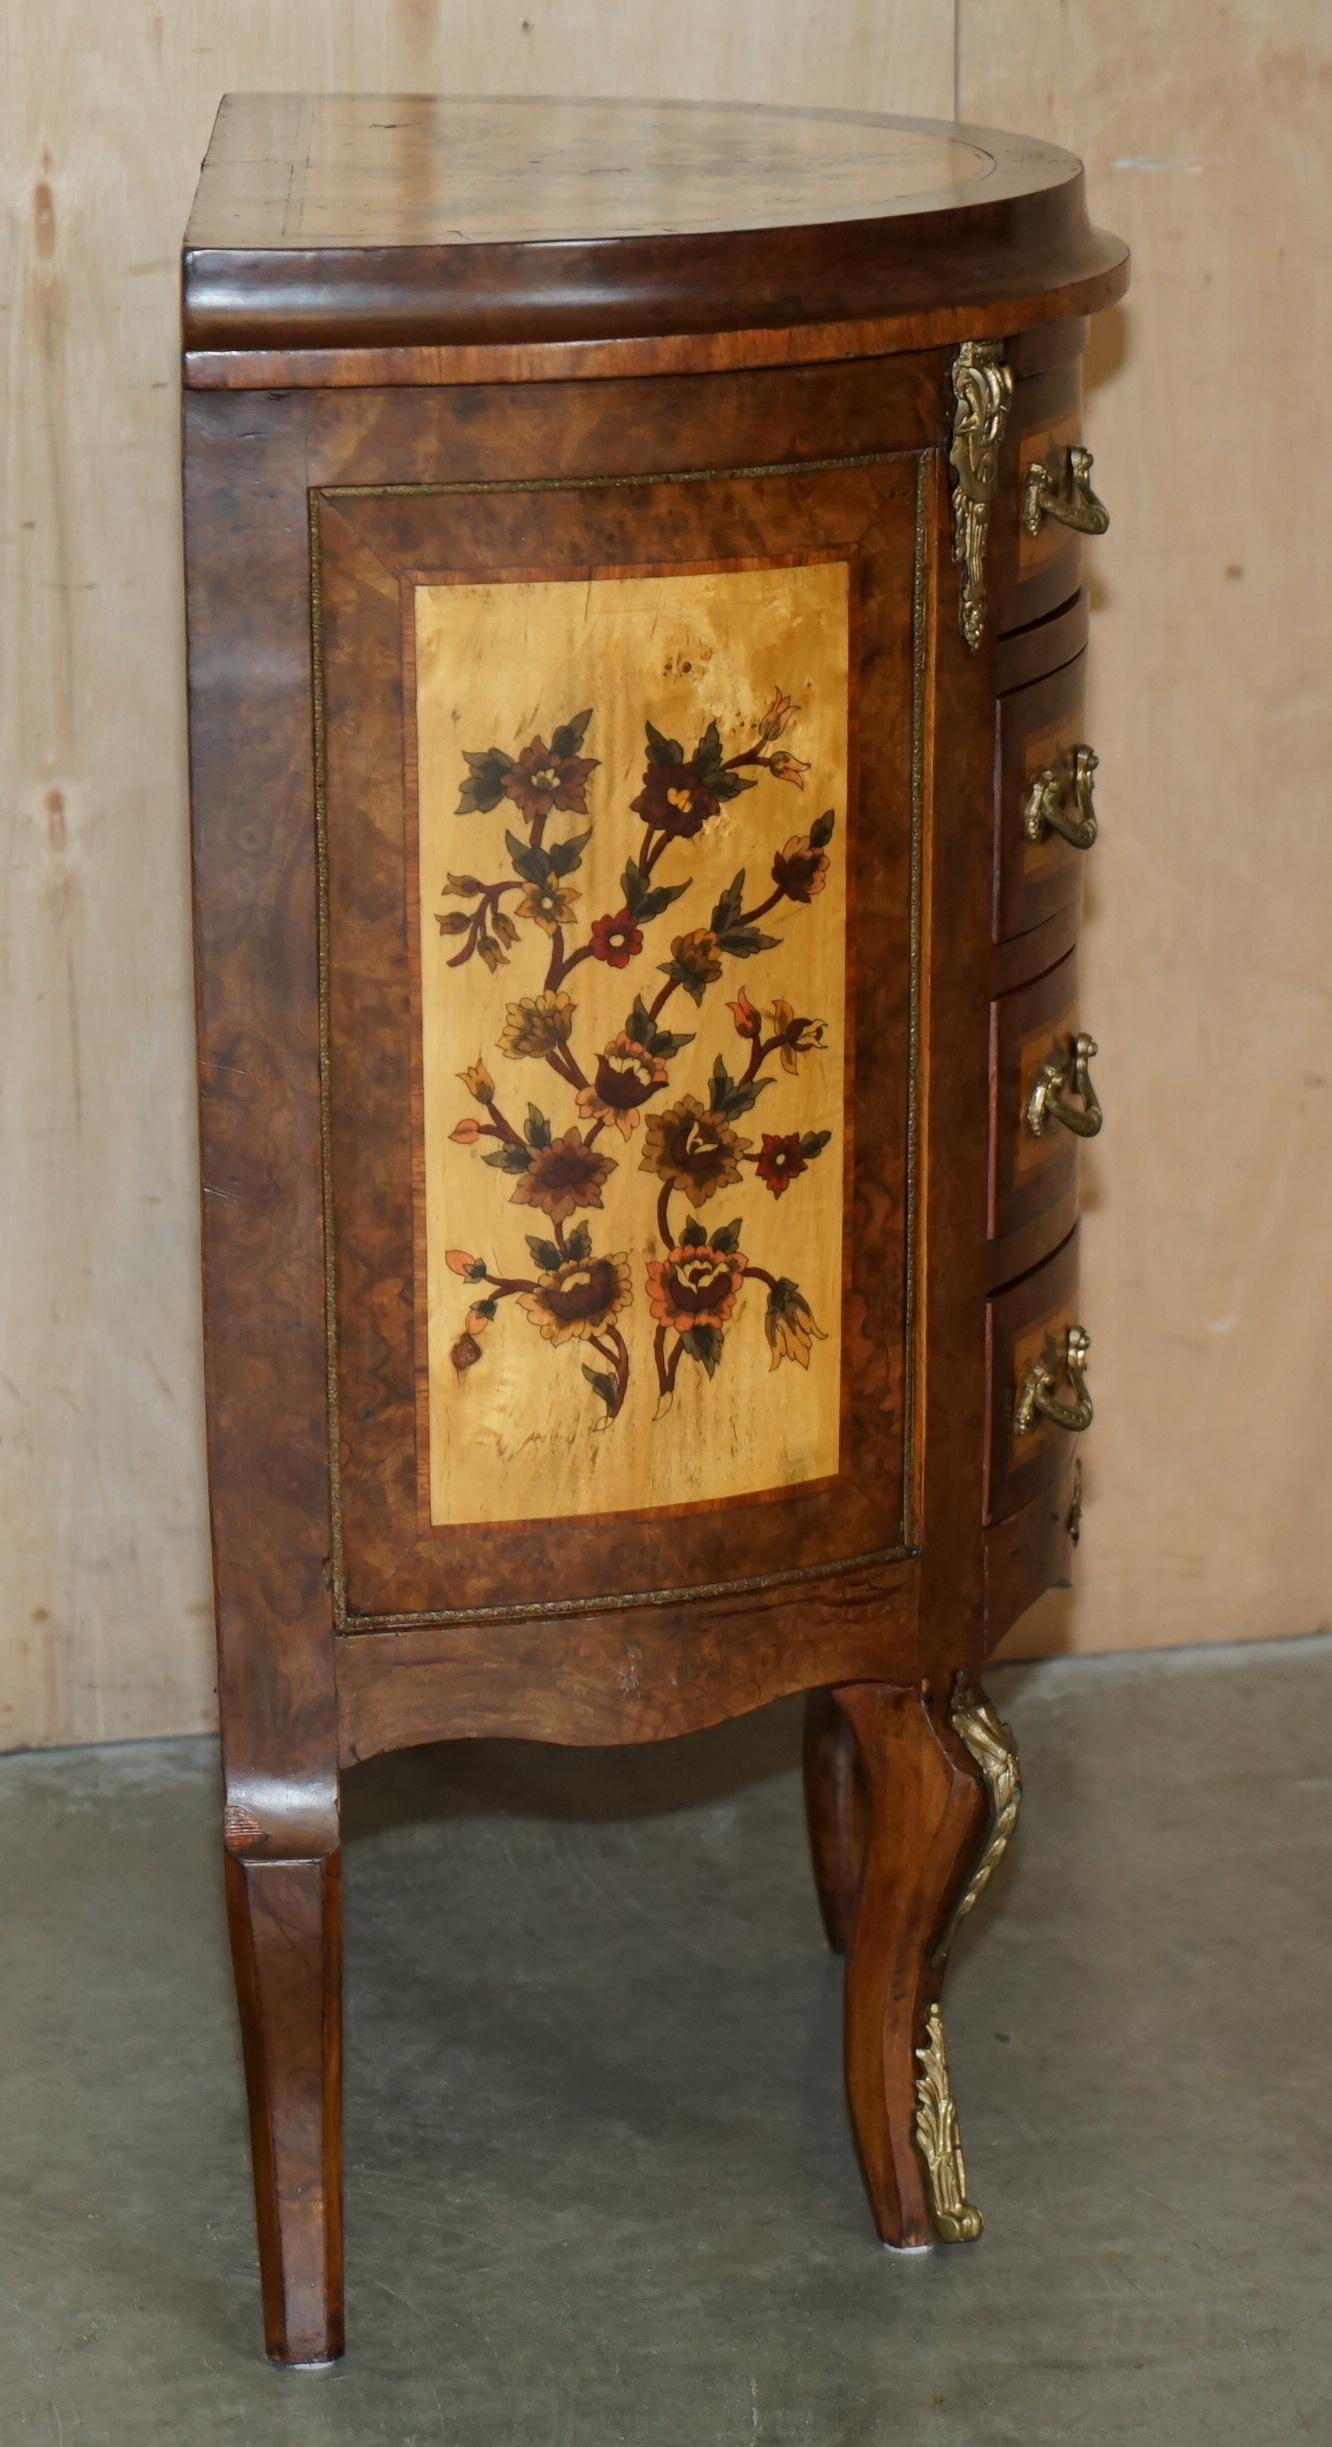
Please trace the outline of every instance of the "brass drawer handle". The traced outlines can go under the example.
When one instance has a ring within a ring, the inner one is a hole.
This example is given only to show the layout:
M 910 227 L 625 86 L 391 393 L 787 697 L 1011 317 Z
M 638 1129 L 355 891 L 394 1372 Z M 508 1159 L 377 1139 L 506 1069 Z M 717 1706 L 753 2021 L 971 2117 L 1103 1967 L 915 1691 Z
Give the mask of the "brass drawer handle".
M 1042 769 L 1033 779 L 1024 809 L 1024 832 L 1027 839 L 1038 844 L 1052 830 L 1078 850 L 1088 850 L 1096 840 L 1098 827 L 1093 801 L 1095 774 L 1099 759 L 1088 745 L 1074 745 L 1068 760 Z
M 1091 486 L 1092 454 L 1082 445 L 1068 446 L 1062 471 L 1056 472 L 1047 462 L 1037 462 L 1028 468 L 1025 481 L 1023 523 L 1029 535 L 1037 537 L 1047 516 L 1080 533 L 1098 535 L 1107 530 L 1110 516 Z
M 1067 1327 L 1063 1360 L 1053 1365 L 1040 1360 L 1029 1370 L 1019 1391 L 1014 1416 L 1014 1433 L 1022 1436 L 1033 1428 L 1038 1414 L 1055 1425 L 1080 1434 L 1092 1424 L 1093 1406 L 1085 1384 L 1085 1370 L 1090 1341 L 1087 1331 L 1076 1324 Z M 1054 1393 L 1062 1368 L 1075 1394 L 1072 1403 L 1059 1400 Z
M 1026 1123 L 1033 1137 L 1042 1137 L 1048 1120 L 1057 1120 L 1078 1137 L 1093 1138 L 1102 1128 L 1103 1116 L 1090 1078 L 1089 1061 L 1099 1053 L 1097 1044 L 1089 1035 L 1079 1034 L 1071 1038 L 1066 1055 L 1053 1054 L 1043 1062 L 1026 1105 Z

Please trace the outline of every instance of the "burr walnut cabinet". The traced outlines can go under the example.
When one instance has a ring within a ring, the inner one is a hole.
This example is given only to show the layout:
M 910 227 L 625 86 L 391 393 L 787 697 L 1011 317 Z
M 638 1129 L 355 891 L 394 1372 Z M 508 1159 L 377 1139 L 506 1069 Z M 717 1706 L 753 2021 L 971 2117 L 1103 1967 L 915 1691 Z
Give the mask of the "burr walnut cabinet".
M 1084 541 L 1105 526 L 1078 420 L 1085 317 L 1122 293 L 1125 251 L 1087 224 L 1079 164 L 1053 149 L 986 131 L 860 115 L 629 103 L 241 96 L 223 103 L 184 251 L 185 478 L 207 1370 L 229 1904 L 248 2078 L 267 2343 L 281 2361 L 319 2362 L 342 2350 L 339 1777 L 373 1752 L 463 1735 L 609 1745 L 675 1735 L 803 1691 L 813 1876 L 831 1944 L 846 1951 L 845 2070 L 852 2130 L 879 2235 L 899 2247 L 973 2237 L 939 2002 L 949 1935 L 993 1870 L 1018 1809 L 1018 1763 L 978 1679 L 987 1651 L 1065 1566 L 1077 1528 L 1077 1434 L 1091 1419 L 1077 1290 L 1078 1141 L 1100 1126 L 1074 951 L 1097 764 L 1083 729 Z

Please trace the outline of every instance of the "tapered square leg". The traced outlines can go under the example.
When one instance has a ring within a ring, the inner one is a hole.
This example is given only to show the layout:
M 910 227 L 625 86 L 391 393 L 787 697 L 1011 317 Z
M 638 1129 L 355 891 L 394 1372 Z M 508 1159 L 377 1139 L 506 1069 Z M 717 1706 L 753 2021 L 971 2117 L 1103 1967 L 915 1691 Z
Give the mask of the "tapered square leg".
M 960 1683 L 946 1705 L 929 1691 L 869 1684 L 841 1687 L 834 1700 L 854 1736 L 863 1785 L 865 1821 L 858 1888 L 848 1950 L 845 1995 L 845 2071 L 851 2122 L 872 2211 L 882 2240 L 898 2247 L 973 2239 L 981 2230 L 980 2214 L 968 2200 L 939 2003 L 948 1937 L 990 1874 L 1017 1812 L 1016 1764 L 1008 1737 L 985 1703 Z M 1011 1793 L 999 1791 L 1006 1765 L 1011 1771 Z
M 340 2357 L 344 2346 L 343 2283 L 341 2078 L 341 1862 L 338 1851 L 305 1860 L 226 1860 L 228 1912 L 246 2071 L 267 2352 L 278 2363 L 320 2364 Z

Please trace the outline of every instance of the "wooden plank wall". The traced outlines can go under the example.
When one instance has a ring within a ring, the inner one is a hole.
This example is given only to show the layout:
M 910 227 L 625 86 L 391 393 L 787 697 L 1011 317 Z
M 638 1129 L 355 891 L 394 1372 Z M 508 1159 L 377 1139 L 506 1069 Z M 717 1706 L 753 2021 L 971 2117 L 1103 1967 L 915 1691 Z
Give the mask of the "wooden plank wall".
M 198 1362 L 177 474 L 175 251 L 218 93 L 227 88 L 554 90 L 711 95 L 960 114 L 1053 135 L 1086 154 L 1100 216 L 1135 245 L 1136 288 L 1097 342 L 1089 431 L 1115 524 L 1099 559 L 1095 724 L 1103 745 L 1104 836 L 1087 939 L 1088 1016 L 1105 1049 L 1097 1077 L 1111 1119 L 1092 1160 L 1086 1279 L 1100 1405 L 1081 1589 L 1031 1616 L 1018 1644 L 1089 1648 L 1309 1631 L 1327 1612 L 1327 1531 L 1318 1497 L 1330 1422 L 1320 1327 L 1328 1312 L 1327 1002 L 1322 939 L 1331 898 L 1325 809 L 1329 508 L 1322 434 L 1329 164 L 1318 116 L 1332 71 L 1332 28 L 1318 0 L 1229 0 L 1200 27 L 1182 0 L 731 0 L 618 0 L 232 0 L 224 11 L 190 0 L 15 0 L 0 41 L 6 215 L 3 578 L 2 1214 L 0 1248 L 0 1746 L 77 1742 L 205 1727 L 213 1711 Z

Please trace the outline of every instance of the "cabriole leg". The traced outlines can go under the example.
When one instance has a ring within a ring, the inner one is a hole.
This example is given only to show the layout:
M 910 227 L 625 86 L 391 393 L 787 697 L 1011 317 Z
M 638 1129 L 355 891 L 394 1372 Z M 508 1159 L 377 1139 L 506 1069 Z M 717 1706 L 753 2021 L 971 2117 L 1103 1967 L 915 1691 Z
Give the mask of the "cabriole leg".
M 849 1943 L 865 1842 L 866 1814 L 864 1791 L 853 1728 L 829 1689 L 817 1689 L 806 1695 L 803 1746 L 804 1795 L 813 1875 L 825 1932 L 831 1949 L 844 1954 Z
M 981 2215 L 968 2200 L 939 2001 L 945 1958 L 953 1929 L 986 1883 L 1010 1834 L 1019 1796 L 1012 1740 L 982 1698 L 960 1676 L 948 1705 L 928 1691 L 864 1684 L 839 1688 L 835 1700 L 854 1733 L 864 1777 L 867 1822 L 863 1868 L 847 1958 L 844 2052 L 848 2100 L 857 2149 L 878 2232 L 897 2248 L 973 2239 L 981 2232 Z
M 341 1862 L 337 1850 L 318 1858 L 254 1860 L 227 1853 L 226 1870 L 228 1910 L 247 2083 L 267 2353 L 289 2366 L 325 2363 L 341 2355 L 344 2343 L 343 2302 L 341 2075 Z

